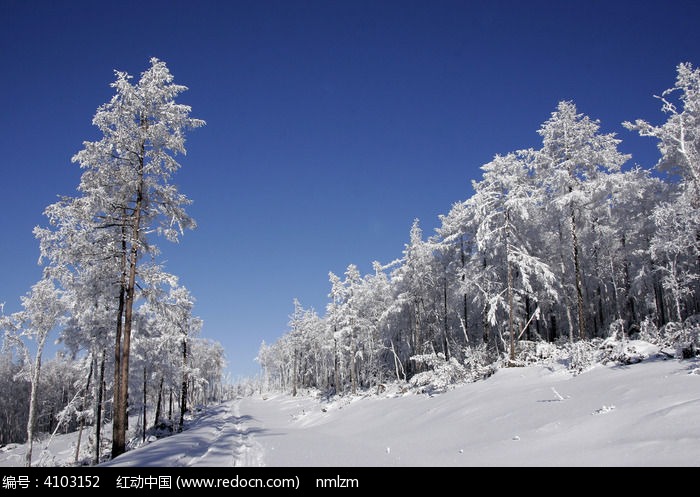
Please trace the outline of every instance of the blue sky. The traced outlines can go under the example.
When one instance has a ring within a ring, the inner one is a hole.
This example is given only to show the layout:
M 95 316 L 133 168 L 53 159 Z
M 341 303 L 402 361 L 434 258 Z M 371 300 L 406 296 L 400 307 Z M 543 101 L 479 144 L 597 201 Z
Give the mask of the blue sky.
M 573 100 L 581 112 L 601 121 L 602 132 L 617 132 L 634 161 L 648 168 L 656 161 L 655 145 L 621 128 L 620 122 L 640 117 L 660 124 L 664 119 L 654 95 L 673 85 L 678 62 L 700 63 L 700 2 L 675 0 L 657 1 L 296 1 L 62 1 L 0 0 L 0 151 L 0 188 L 5 212 L 0 216 L 0 299 L 7 313 L 19 309 L 19 299 L 40 276 L 32 227 L 47 224 L 41 212 L 60 195 L 74 195 L 81 171 L 69 161 L 85 141 L 100 138 L 90 121 L 97 107 L 111 99 L 114 68 L 139 76 L 153 56 L 165 61 L 178 82 L 191 88 L 179 98 L 208 125 L 188 134 L 188 153 L 174 182 L 195 202 L 190 211 L 200 225 L 175 246 L 160 240 L 169 271 L 176 273 L 197 299 L 196 314 L 204 319 L 203 334 L 224 344 L 233 376 L 257 373 L 254 358 L 261 340 L 273 341 L 285 331 L 294 297 L 323 314 L 329 289 L 328 270 L 341 275 L 350 262 L 369 272 L 373 260 L 388 262 L 400 256 L 414 218 L 419 218 L 427 235 L 438 225 L 437 216 L 471 195 L 470 180 L 479 179 L 481 166 L 496 154 L 539 145 L 536 131 L 562 99 Z

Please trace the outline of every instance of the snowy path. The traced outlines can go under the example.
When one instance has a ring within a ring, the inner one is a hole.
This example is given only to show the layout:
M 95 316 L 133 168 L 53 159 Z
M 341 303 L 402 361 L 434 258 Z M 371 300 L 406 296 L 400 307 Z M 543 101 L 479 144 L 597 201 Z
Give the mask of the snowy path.
M 182 433 L 171 437 L 161 439 L 139 449 L 128 453 L 104 465 L 109 466 L 170 466 L 186 467 L 264 466 L 262 446 L 255 441 L 255 434 L 258 430 L 255 425 L 255 420 L 248 415 L 241 415 L 239 401 L 232 401 L 216 406 L 210 406 L 203 415 L 193 422 L 189 429 Z
M 223 411 L 221 415 L 217 415 L 213 425 L 214 430 L 213 437 L 205 443 L 206 449 L 202 454 L 191 458 L 186 465 L 195 467 L 200 466 L 263 466 L 262 448 L 254 440 L 255 428 L 249 426 L 251 420 L 250 416 L 241 416 L 238 402 L 222 404 Z M 206 431 L 211 432 L 211 429 L 205 427 Z

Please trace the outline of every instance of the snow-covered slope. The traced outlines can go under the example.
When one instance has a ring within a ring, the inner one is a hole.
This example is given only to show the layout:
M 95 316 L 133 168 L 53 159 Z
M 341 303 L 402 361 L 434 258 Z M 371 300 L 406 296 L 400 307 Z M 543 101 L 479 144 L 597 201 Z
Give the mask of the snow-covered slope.
M 331 401 L 278 395 L 248 397 L 210 408 L 183 433 L 154 442 L 111 461 L 108 465 L 139 466 L 583 466 L 700 466 L 700 362 L 656 359 L 629 366 L 599 366 L 576 376 L 556 366 L 501 369 L 487 380 L 461 386 L 449 392 L 431 397 L 411 393 L 387 392 L 381 396 L 347 397 Z M 8 463 L 7 454 L 0 456 L 0 464 Z
M 574 377 L 565 371 L 541 367 L 502 369 L 485 381 L 466 385 L 434 397 L 410 394 L 389 398 L 363 397 L 326 403 L 311 399 L 297 399 L 285 395 L 244 398 L 215 409 L 183 435 L 165 439 L 116 459 L 113 464 L 133 465 L 190 464 L 222 465 L 249 464 L 275 466 L 420 466 L 531 465 L 535 466 L 700 465 L 700 376 L 697 362 L 654 360 L 631 366 L 600 366 Z

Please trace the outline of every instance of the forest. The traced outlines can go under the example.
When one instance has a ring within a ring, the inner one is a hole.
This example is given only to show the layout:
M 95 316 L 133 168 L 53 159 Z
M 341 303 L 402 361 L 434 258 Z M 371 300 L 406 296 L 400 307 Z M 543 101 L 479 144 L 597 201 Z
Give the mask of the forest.
M 541 147 L 498 155 L 482 167 L 482 178 L 472 182 L 474 195 L 452 205 L 433 235 L 425 236 L 415 219 L 401 257 L 387 264 L 373 262 L 373 272 L 362 276 L 356 264 L 348 265 L 344 275 L 329 274 L 330 290 L 324 315 L 306 308 L 295 298 L 286 334 L 272 344 L 262 343 L 257 360 L 263 369 L 259 388 L 297 393 L 299 389 L 315 388 L 328 393 L 354 393 L 396 380 L 424 390 L 444 389 L 447 385 L 486 378 L 499 367 L 524 365 L 559 348 L 567 353 L 573 368 L 582 367 L 607 340 L 642 339 L 668 347 L 687 357 L 697 354 L 700 259 L 700 71 L 687 62 L 678 66 L 675 85 L 658 96 L 665 122 L 655 125 L 641 119 L 622 124 L 627 130 L 656 141 L 661 156 L 653 167 L 630 166 L 631 156 L 619 152 L 620 138 L 600 132 L 600 122 L 578 112 L 575 102 L 562 101 L 540 127 Z
M 391 381 L 430 391 L 487 377 L 498 368 L 521 366 L 558 348 L 568 351 L 573 367 L 579 367 L 608 340 L 642 339 L 674 349 L 680 357 L 696 356 L 699 341 L 700 211 L 700 70 L 686 63 L 678 65 L 675 85 L 658 96 L 665 122 L 655 125 L 641 119 L 622 123 L 629 131 L 656 141 L 660 155 L 658 163 L 647 168 L 630 165 L 631 157 L 619 151 L 620 138 L 600 132 L 600 122 L 580 113 L 572 101 L 562 101 L 540 127 L 541 147 L 497 155 L 483 167 L 470 198 L 453 204 L 434 233 L 426 237 L 416 219 L 401 257 L 388 263 L 374 262 L 372 273 L 363 275 L 354 263 L 341 275 L 329 273 L 329 300 L 322 316 L 295 299 L 287 330 L 275 343 L 261 345 L 257 359 L 262 369 L 254 387 L 297 394 L 303 389 L 317 389 L 329 396 L 376 390 Z M 75 464 L 94 464 L 127 451 L 133 436 L 143 441 L 152 431 L 180 432 L 192 407 L 224 399 L 231 393 L 224 381 L 225 355 L 221 344 L 200 336 L 203 321 L 193 313 L 195 298 L 159 260 L 158 240 L 175 242 L 197 223 L 186 213 L 190 201 L 171 181 L 185 152 L 185 134 L 206 124 L 190 116 L 191 108 L 175 101 L 187 88 L 176 84 L 165 63 L 154 58 L 136 83 L 127 73 L 117 72 L 112 99 L 98 108 L 92 122 L 102 135 L 98 141 L 86 141 L 73 160 L 83 171 L 75 196 L 65 196 L 45 208 L 46 225 L 35 228 L 44 276 L 21 298 L 22 311 L 0 315 L 3 345 L 0 355 L 0 444 L 29 441 L 25 463 L 32 464 L 32 439 L 58 432 L 77 431 L 89 438 L 90 454 L 75 453 Z M 53 334 L 62 348 L 54 358 L 43 361 L 44 348 Z

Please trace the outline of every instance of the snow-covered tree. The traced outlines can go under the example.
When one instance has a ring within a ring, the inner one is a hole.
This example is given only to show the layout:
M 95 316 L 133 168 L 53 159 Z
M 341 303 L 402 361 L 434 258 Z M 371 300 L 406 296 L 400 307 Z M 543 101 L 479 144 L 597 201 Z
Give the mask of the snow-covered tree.
M 402 310 L 403 322 L 399 327 L 405 327 L 409 332 L 406 338 L 411 356 L 433 352 L 436 345 L 441 348 L 441 328 L 439 307 L 443 299 L 440 283 L 443 271 L 434 254 L 438 247 L 430 240 L 424 240 L 419 220 L 415 219 L 410 230 L 409 242 L 404 245 L 403 256 L 399 265 L 391 273 L 392 283 L 395 287 L 397 304 Z M 414 361 L 408 365 L 410 370 L 423 368 L 421 364 Z M 396 315 L 397 319 L 402 315 Z
M 116 295 L 113 321 L 116 325 L 114 352 L 114 387 L 113 457 L 125 451 L 131 339 L 138 288 L 142 288 L 142 260 L 144 255 L 157 256 L 157 248 L 148 238 L 152 232 L 176 242 L 184 230 L 196 226 L 184 209 L 190 202 L 171 182 L 172 175 L 181 167 L 175 156 L 185 153 L 185 131 L 204 125 L 203 121 L 189 117 L 191 107 L 176 103 L 175 98 L 187 88 L 173 83 L 173 77 L 164 62 L 153 57 L 150 66 L 135 85 L 131 81 L 132 77 L 124 72 L 117 72 L 113 87 L 116 93 L 109 102 L 99 107 L 93 119 L 103 137 L 97 141 L 84 143 L 84 148 L 72 158 L 83 170 L 79 187 L 80 197 L 73 199 L 66 198 L 46 210 L 54 230 L 37 230 L 37 236 L 42 242 L 42 252 L 54 265 L 64 282 L 66 273 L 103 260 L 101 267 L 110 287 L 109 295 Z M 98 254 L 94 249 L 83 252 L 86 246 L 97 247 Z
M 358 365 L 359 353 L 360 309 L 358 303 L 358 294 L 362 282 L 360 273 L 356 265 L 351 264 L 347 267 L 344 281 L 332 273 L 328 274 L 332 285 L 330 296 L 332 300 L 331 313 L 331 319 L 334 332 L 334 339 L 340 355 L 344 360 L 349 373 L 352 393 L 356 393 L 358 386 Z
M 393 309 L 394 297 L 392 287 L 384 266 L 375 260 L 372 265 L 374 272 L 363 277 L 362 283 L 356 296 L 356 301 L 361 310 L 360 317 L 359 344 L 363 360 L 360 375 L 367 385 L 379 384 L 384 376 L 384 363 L 382 359 L 389 351 L 385 338 L 389 331 L 388 327 Z
M 299 376 L 299 356 L 303 353 L 304 327 L 305 311 L 297 299 L 293 299 L 294 310 L 290 317 L 289 325 L 290 331 L 289 335 L 292 348 L 291 352 L 292 356 L 292 369 L 291 373 L 292 379 L 292 395 L 296 397 L 297 393 Z
M 27 369 L 22 356 L 15 355 L 11 345 L 5 340 L 0 351 L 0 446 L 13 442 L 23 442 L 26 436 L 27 416 L 29 411 L 28 406 L 30 395 L 30 383 L 24 379 L 22 371 Z
M 617 150 L 620 141 L 612 134 L 599 134 L 600 123 L 576 111 L 575 103 L 568 101 L 558 103 L 557 109 L 537 132 L 542 136 L 543 146 L 537 152 L 535 163 L 535 172 L 539 186 L 547 197 L 545 209 L 556 216 L 552 220 L 552 226 L 559 231 L 558 237 L 569 246 L 570 254 L 564 254 L 564 247 L 560 246 L 561 276 L 566 281 L 566 274 L 573 274 L 573 282 L 570 286 L 575 296 L 569 300 L 575 302 L 577 335 L 581 339 L 588 337 L 586 321 L 586 306 L 584 300 L 584 285 L 583 248 L 581 240 L 582 231 L 589 227 L 591 222 L 589 215 L 598 195 L 598 191 L 604 183 L 606 174 L 617 172 L 629 157 Z
M 656 166 L 659 170 L 680 176 L 683 188 L 691 189 L 696 202 L 700 202 L 700 68 L 695 68 L 689 63 L 683 63 L 677 66 L 677 75 L 674 87 L 666 90 L 658 97 L 662 103 L 662 111 L 669 116 L 667 121 L 658 127 L 638 118 L 634 123 L 624 121 L 623 125 L 628 129 L 638 131 L 641 136 L 653 137 L 659 140 L 658 146 L 661 156 Z
M 700 278 L 700 69 L 692 67 L 691 63 L 682 63 L 677 68 L 677 77 L 674 87 L 666 90 L 658 97 L 662 103 L 662 111 L 669 116 L 667 121 L 658 127 L 640 119 L 633 123 L 627 122 L 623 123 L 628 129 L 637 131 L 640 135 L 656 138 L 661 156 L 656 166 L 659 171 L 668 173 L 680 179 L 670 199 L 659 204 L 654 213 L 656 232 L 650 244 L 650 251 L 660 273 L 663 287 L 671 296 L 674 320 L 680 321 L 698 309 L 697 289 Z
M 34 431 L 37 418 L 37 404 L 43 351 L 50 332 L 57 326 L 64 311 L 59 292 L 50 278 L 44 278 L 35 284 L 27 295 L 21 298 L 23 310 L 1 318 L 0 327 L 6 331 L 5 339 L 19 348 L 24 358 L 24 363 L 28 368 L 27 375 L 31 384 L 31 388 L 27 426 L 27 448 L 25 458 L 25 466 L 31 466 Z M 32 341 L 36 344 L 31 347 L 26 341 Z M 35 348 L 33 361 L 31 357 L 33 348 Z
M 660 307 L 655 289 L 658 283 L 649 249 L 649 245 L 655 230 L 652 213 L 667 194 L 667 188 L 659 178 L 651 175 L 649 171 L 637 167 L 631 170 L 610 175 L 610 193 L 605 206 L 608 212 L 606 216 L 601 215 L 596 234 L 595 245 L 597 256 L 595 272 L 599 275 L 606 275 L 602 279 L 610 297 L 598 305 L 602 313 L 612 319 L 622 319 L 628 332 L 634 329 L 650 314 L 658 316 Z
M 454 295 L 452 306 L 450 313 L 456 316 L 455 337 L 463 338 L 462 346 L 466 346 L 472 342 L 481 341 L 484 335 L 479 326 L 472 326 L 472 321 L 481 322 L 481 317 L 475 317 L 482 312 L 474 312 L 473 307 L 474 297 L 480 294 L 479 287 L 476 283 L 473 262 L 475 247 L 475 203 L 471 198 L 464 201 L 455 202 L 447 215 L 439 215 L 441 224 L 436 230 L 438 249 L 445 260 L 446 277 L 451 279 L 448 283 Z
M 224 400 L 224 387 L 223 383 L 226 360 L 225 352 L 222 345 L 218 342 L 206 338 L 198 337 L 193 340 L 192 345 L 191 361 L 194 369 L 198 372 L 199 376 L 198 380 L 194 382 L 195 386 L 195 391 L 193 397 L 195 403 L 206 405 L 210 402 L 218 402 Z
M 470 199 L 474 205 L 476 229 L 475 238 L 477 248 L 485 262 L 482 268 L 486 274 L 483 279 L 492 279 L 482 286 L 488 310 L 489 326 L 496 327 L 498 322 L 498 309 L 502 308 L 507 314 L 511 361 L 515 359 L 515 344 L 519 337 L 521 325 L 516 327 L 516 315 L 522 317 L 521 324 L 529 321 L 531 317 L 523 313 L 526 298 L 537 304 L 539 296 L 556 299 L 558 292 L 554 274 L 548 265 L 533 253 L 537 232 L 530 227 L 532 223 L 530 219 L 536 212 L 542 201 L 537 195 L 538 191 L 533 185 L 532 174 L 534 153 L 530 151 L 519 151 L 505 156 L 496 156 L 493 161 L 483 166 L 483 180 L 474 183 L 475 195 Z

